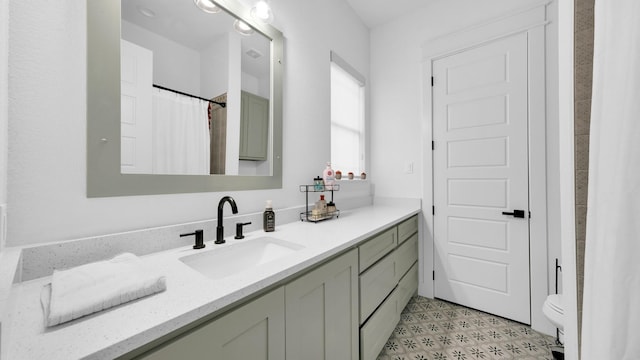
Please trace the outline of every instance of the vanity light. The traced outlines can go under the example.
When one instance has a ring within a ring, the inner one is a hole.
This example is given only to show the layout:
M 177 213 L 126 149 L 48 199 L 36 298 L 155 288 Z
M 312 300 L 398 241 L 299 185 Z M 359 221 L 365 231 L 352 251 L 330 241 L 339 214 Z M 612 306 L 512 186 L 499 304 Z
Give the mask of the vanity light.
M 199 7 L 202 11 L 209 13 L 217 13 L 221 11 L 221 8 L 216 5 L 212 0 L 194 0 L 195 5 Z
M 236 19 L 233 26 L 236 31 L 242 35 L 248 36 L 253 34 L 255 32 L 253 28 L 252 28 L 244 22 L 238 19 Z
M 264 23 L 270 24 L 273 20 L 273 13 L 269 5 L 266 0 L 259 0 L 251 9 L 250 14 L 253 18 Z

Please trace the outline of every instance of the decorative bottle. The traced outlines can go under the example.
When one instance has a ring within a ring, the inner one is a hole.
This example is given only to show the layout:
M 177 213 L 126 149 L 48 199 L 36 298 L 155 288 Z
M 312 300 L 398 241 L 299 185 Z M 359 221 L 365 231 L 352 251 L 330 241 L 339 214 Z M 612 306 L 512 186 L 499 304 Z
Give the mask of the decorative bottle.
M 331 166 L 330 162 L 327 162 L 327 165 L 323 172 L 323 176 L 324 184 L 325 186 L 330 187 L 335 184 L 335 174 Z
M 263 216 L 263 227 L 265 232 L 271 232 L 275 231 L 275 214 L 272 208 L 272 201 L 267 199 L 266 203 L 266 207 Z

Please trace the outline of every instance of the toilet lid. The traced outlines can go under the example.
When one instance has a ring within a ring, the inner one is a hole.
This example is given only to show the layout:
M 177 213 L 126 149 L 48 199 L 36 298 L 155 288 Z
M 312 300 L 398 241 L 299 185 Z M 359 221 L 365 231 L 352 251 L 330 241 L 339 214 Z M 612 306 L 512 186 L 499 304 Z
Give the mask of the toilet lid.
M 560 294 L 556 294 L 548 296 L 546 302 L 550 308 L 551 308 L 555 311 L 563 315 L 562 298 Z

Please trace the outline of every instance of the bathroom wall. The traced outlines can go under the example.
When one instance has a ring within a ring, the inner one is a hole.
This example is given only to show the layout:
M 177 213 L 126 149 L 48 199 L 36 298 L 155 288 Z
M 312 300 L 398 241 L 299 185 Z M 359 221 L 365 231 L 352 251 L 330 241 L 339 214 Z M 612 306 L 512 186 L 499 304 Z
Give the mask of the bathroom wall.
M 153 54 L 153 80 L 154 84 L 162 85 L 177 90 L 191 94 L 200 95 L 201 85 L 201 75 L 200 71 L 201 61 L 201 53 L 187 46 L 161 36 L 136 24 L 123 20 L 121 24 L 121 38 L 150 50 Z
M 576 263 L 578 318 L 578 335 L 580 340 L 582 317 L 582 306 L 584 282 L 584 261 L 586 234 L 587 195 L 589 159 L 589 138 L 593 69 L 594 23 L 594 0 L 575 0 L 574 29 L 574 109 L 575 190 Z
M 363 74 L 369 75 L 369 31 L 343 0 L 327 0 L 313 3 L 294 0 L 272 1 L 276 25 L 285 35 L 284 76 L 284 119 L 283 188 L 274 190 L 100 198 L 86 198 L 86 1 L 31 1 L 11 0 L 9 4 L 10 15 L 9 42 L 9 120 L 8 204 L 9 208 L 7 246 L 16 246 L 93 236 L 157 226 L 209 219 L 215 217 L 218 200 L 227 193 L 236 199 L 241 213 L 262 211 L 265 199 L 273 199 L 275 210 L 304 204 L 304 198 L 297 185 L 308 183 L 321 172 L 330 156 L 329 53 L 332 49 Z M 352 197 L 367 197 L 370 193 L 368 182 L 362 182 L 336 194 L 336 202 Z
M 9 18 L 9 0 L 0 0 L 0 253 L 4 249 L 6 239 L 5 235 L 6 229 L 5 212 L 7 201 L 7 171 L 8 137 L 8 40 Z
M 514 11 L 543 3 L 538 0 L 488 0 L 480 2 L 472 0 L 432 0 L 424 7 L 384 25 L 371 29 L 371 82 L 374 87 L 371 95 L 372 147 L 371 156 L 372 160 L 371 173 L 374 177 L 375 196 L 421 197 L 426 208 L 430 205 L 432 194 L 423 192 L 423 180 L 432 178 L 432 168 L 423 168 L 423 158 L 432 156 L 430 140 L 423 144 L 423 130 L 432 125 L 424 122 L 423 108 L 422 45 L 427 41 L 487 21 Z M 547 34 L 546 64 L 547 82 L 547 218 L 547 276 L 549 294 L 554 291 L 554 260 L 560 256 L 559 189 L 557 72 L 557 5 L 552 1 L 547 8 L 550 24 L 546 26 Z M 406 173 L 406 168 L 409 163 L 413 165 L 413 173 Z M 393 144 L 389 146 L 376 146 L 376 144 Z M 551 326 L 542 320 L 547 329 Z

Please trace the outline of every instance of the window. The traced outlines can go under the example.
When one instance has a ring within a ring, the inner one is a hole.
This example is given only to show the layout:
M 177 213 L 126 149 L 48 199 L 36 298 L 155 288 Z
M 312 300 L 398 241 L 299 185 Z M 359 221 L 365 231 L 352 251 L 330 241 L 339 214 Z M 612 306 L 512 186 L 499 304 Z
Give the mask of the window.
M 331 57 L 331 161 L 333 170 L 341 170 L 345 177 L 348 172 L 352 172 L 357 176 L 365 170 L 365 82 L 363 77 L 343 60 L 332 52 Z

